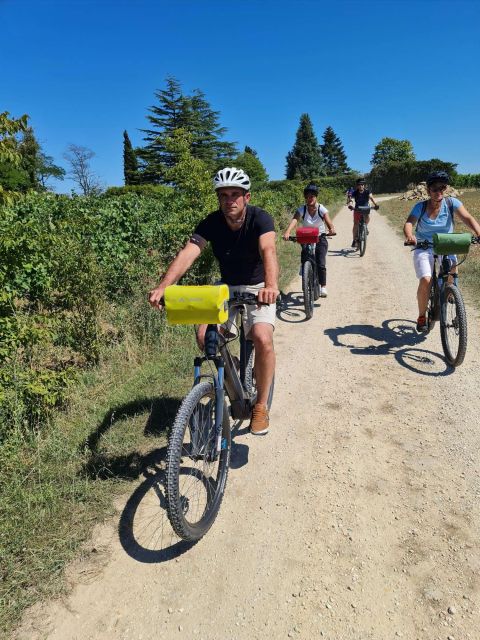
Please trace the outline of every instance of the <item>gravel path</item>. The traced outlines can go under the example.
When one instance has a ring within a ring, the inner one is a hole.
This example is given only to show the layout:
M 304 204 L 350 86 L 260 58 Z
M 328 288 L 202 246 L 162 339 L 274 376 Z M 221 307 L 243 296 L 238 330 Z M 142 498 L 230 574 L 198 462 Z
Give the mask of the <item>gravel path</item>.
M 152 471 L 131 497 L 118 503 L 119 517 L 96 530 L 90 553 L 68 570 L 73 592 L 64 601 L 48 603 L 29 612 L 16 637 L 24 639 L 81 640 L 180 638 L 207 640 L 293 638 L 344 640 L 432 639 L 479 639 L 480 499 L 480 444 L 478 407 L 479 315 L 469 307 L 469 344 L 464 364 L 455 372 L 444 364 L 438 328 L 425 339 L 414 332 L 416 282 L 409 252 L 385 220 L 374 213 L 365 257 L 350 251 L 351 214 L 344 208 L 334 221 L 339 235 L 330 241 L 328 264 L 328 299 L 319 300 L 312 320 L 303 322 L 300 279 L 294 280 L 275 333 L 278 367 L 270 435 L 261 439 L 242 433 L 236 439 L 225 499 L 213 530 L 191 549 L 174 539 L 159 503 L 163 499 Z

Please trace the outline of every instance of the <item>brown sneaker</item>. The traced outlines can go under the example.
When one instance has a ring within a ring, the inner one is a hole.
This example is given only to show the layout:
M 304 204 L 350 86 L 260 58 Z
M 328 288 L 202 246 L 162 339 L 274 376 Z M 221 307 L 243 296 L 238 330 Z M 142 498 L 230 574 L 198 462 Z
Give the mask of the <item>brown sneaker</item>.
M 250 431 L 253 435 L 264 435 L 268 433 L 269 427 L 269 414 L 266 405 L 260 404 L 256 404 L 253 408 L 251 419 L 249 427 Z

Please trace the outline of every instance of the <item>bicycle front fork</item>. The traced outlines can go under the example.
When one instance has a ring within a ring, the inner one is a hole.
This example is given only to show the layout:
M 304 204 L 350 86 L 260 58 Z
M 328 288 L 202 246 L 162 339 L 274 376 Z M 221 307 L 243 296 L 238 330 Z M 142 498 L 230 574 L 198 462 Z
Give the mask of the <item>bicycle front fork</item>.
M 198 383 L 202 376 L 201 371 L 201 367 L 204 361 L 211 358 L 214 362 L 218 373 L 212 375 L 213 379 L 215 401 L 215 420 L 214 425 L 215 443 L 215 447 L 210 453 L 210 462 L 217 459 L 224 445 L 222 436 L 223 424 L 224 400 L 225 402 L 224 376 L 225 366 L 222 356 L 216 356 L 212 358 L 205 356 L 203 357 L 196 357 L 194 360 L 194 385 Z

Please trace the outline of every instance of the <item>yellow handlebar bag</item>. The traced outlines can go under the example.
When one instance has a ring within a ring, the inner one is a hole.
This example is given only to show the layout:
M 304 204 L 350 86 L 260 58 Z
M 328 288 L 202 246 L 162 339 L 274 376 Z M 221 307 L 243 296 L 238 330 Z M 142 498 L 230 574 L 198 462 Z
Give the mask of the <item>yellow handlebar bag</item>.
M 188 286 L 174 285 L 166 288 L 164 294 L 165 305 L 168 323 L 172 325 L 181 324 L 223 324 L 228 318 L 228 308 L 229 290 L 226 284 L 215 286 Z

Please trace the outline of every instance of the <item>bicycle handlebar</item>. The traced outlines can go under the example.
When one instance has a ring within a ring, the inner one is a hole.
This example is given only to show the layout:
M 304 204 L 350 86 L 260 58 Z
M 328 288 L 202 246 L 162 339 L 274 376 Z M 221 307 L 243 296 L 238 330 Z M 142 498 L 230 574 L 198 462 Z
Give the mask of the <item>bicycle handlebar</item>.
M 331 234 L 323 233 L 319 234 L 319 238 L 322 237 L 332 237 L 337 235 L 336 232 Z M 288 238 L 284 238 L 285 241 L 288 241 L 297 242 L 297 237 L 295 236 L 289 236 Z M 319 241 L 317 240 L 316 242 L 308 243 L 309 244 L 314 244 Z
M 228 305 L 231 306 L 242 305 L 246 304 L 251 305 L 255 304 L 261 306 L 269 306 L 270 303 L 260 302 L 258 299 L 258 295 L 250 292 L 236 292 L 228 299 Z
M 348 208 L 352 211 L 366 215 L 368 215 L 372 209 L 377 210 L 380 208 L 380 205 L 376 205 L 372 207 L 368 206 L 360 206 L 356 207 L 349 205 Z
M 228 305 L 231 306 L 246 304 L 253 305 L 253 304 L 261 306 L 269 306 L 270 303 L 260 302 L 258 299 L 258 295 L 250 292 L 236 292 L 228 299 Z M 165 306 L 165 300 L 163 296 L 160 300 L 160 305 Z
M 425 249 L 430 248 L 434 246 L 433 242 L 426 240 L 414 243 L 408 241 L 404 241 L 404 246 L 410 246 L 414 249 Z M 471 240 L 471 244 L 480 244 L 480 236 L 472 236 Z

